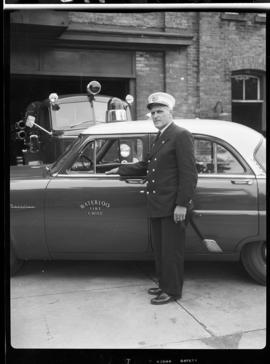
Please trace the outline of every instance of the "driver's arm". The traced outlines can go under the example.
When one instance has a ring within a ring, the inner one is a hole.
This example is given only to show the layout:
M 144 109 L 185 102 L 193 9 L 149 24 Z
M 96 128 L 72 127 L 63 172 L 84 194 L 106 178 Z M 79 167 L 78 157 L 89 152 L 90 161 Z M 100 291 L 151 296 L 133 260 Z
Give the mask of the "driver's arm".
M 148 163 L 148 162 L 143 161 L 132 164 L 124 164 L 118 167 L 113 169 L 106 172 L 106 174 L 120 174 L 120 176 L 145 176 L 146 174 Z

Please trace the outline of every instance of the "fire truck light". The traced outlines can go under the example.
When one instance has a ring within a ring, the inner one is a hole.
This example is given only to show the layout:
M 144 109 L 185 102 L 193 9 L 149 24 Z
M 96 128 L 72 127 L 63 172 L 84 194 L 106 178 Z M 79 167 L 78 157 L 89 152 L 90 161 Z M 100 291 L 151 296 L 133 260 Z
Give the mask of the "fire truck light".
M 57 93 L 52 93 L 49 95 L 49 99 L 52 104 L 55 104 L 57 102 L 58 98 L 58 97 Z
M 101 84 L 97 81 L 90 81 L 92 82 L 88 83 L 87 88 L 87 92 L 91 94 L 91 95 L 95 95 L 99 93 L 101 90 Z
M 128 96 L 127 94 L 125 99 L 128 104 L 132 104 L 134 101 L 134 97 L 132 95 L 128 94 Z

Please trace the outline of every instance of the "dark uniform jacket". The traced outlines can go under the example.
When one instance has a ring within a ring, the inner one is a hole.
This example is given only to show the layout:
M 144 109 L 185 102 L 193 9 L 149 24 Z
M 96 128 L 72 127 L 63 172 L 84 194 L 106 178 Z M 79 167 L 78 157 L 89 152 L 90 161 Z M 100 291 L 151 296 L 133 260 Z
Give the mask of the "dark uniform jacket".
M 176 205 L 189 207 L 197 184 L 197 172 L 194 154 L 193 136 L 190 132 L 183 128 L 179 127 L 172 123 L 161 135 L 155 143 L 146 160 L 134 164 L 119 166 L 119 174 L 122 176 L 142 176 L 146 175 L 147 186 L 146 191 L 148 211 L 150 217 L 163 217 L 172 215 Z

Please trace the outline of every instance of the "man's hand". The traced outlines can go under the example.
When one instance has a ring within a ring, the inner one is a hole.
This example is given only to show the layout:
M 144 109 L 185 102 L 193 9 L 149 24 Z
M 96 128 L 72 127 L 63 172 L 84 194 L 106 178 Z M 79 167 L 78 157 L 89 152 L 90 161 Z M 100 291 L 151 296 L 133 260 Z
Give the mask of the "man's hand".
M 184 222 L 186 216 L 187 208 L 182 206 L 177 205 L 174 210 L 174 222 L 176 223 L 180 222 Z
M 118 166 L 117 168 L 115 168 L 105 172 L 105 174 L 118 174 L 119 170 Z

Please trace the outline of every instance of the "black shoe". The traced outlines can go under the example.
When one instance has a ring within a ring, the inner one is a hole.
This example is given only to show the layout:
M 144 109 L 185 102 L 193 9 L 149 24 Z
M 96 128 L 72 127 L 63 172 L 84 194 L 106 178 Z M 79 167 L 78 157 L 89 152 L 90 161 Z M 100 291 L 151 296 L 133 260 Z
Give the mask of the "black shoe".
M 169 295 L 164 292 L 161 293 L 161 294 L 156 297 L 152 299 L 151 300 L 151 304 L 159 305 L 168 303 L 174 301 L 175 301 L 181 297 L 177 297 L 171 296 Z
M 159 287 L 154 287 L 156 288 L 152 288 L 148 289 L 148 293 L 151 295 L 159 295 L 163 292 L 162 291 Z

